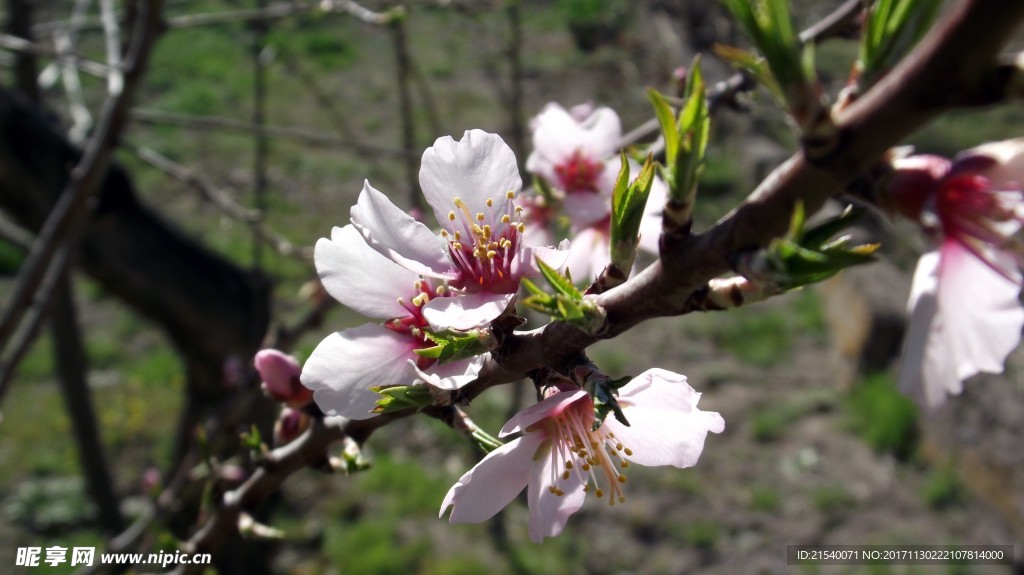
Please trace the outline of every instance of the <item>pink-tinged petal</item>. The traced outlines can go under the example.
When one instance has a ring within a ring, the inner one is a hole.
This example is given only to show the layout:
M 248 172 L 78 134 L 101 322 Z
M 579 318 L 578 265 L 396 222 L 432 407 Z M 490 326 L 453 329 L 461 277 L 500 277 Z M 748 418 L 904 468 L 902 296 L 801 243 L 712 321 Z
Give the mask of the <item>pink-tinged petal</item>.
M 574 282 L 593 281 L 597 275 L 610 263 L 610 247 L 608 234 L 595 228 L 586 228 L 573 237 L 565 267 L 569 271 Z
M 542 543 L 544 538 L 556 536 L 561 533 L 570 516 L 581 508 L 585 500 L 584 483 L 582 474 L 571 474 L 568 480 L 560 480 L 556 487 L 562 491 L 562 495 L 557 495 L 550 491 L 552 477 L 558 477 L 559 470 L 551 466 L 555 463 L 551 457 L 542 455 L 534 461 L 528 488 L 528 504 L 530 512 L 529 529 L 530 539 L 535 543 Z
M 579 124 L 566 110 L 556 103 L 549 103 L 534 120 L 535 126 L 532 139 L 534 151 L 528 159 L 527 170 L 540 175 L 553 184 L 558 182 L 554 169 L 555 165 L 565 162 L 580 148 L 587 136 L 581 129 Z M 546 168 L 550 166 L 550 173 L 542 173 L 534 169 Z
M 978 373 L 1000 373 L 1007 356 L 1019 343 L 1024 322 L 1024 309 L 1019 302 L 1020 276 L 1010 256 L 996 253 L 994 264 L 1013 271 L 1015 281 L 1007 278 L 979 259 L 957 241 L 946 240 L 938 252 L 930 252 L 922 257 L 915 272 L 908 306 L 910 317 L 900 381 L 901 388 L 929 407 L 936 407 L 944 401 L 947 394 L 961 393 L 964 380 Z
M 645 466 L 656 466 L 669 465 L 681 468 L 690 467 L 696 464 L 703 449 L 705 439 L 708 432 L 719 433 L 724 430 L 724 421 L 719 413 L 702 411 L 695 409 L 689 414 L 671 410 L 635 407 L 628 408 L 624 406 L 623 411 L 631 426 L 626 427 L 609 415 L 604 424 L 624 446 L 632 451 L 632 455 L 623 455 L 626 459 Z
M 561 414 L 571 404 L 588 396 L 584 390 L 576 390 L 574 391 L 557 393 L 523 410 L 510 419 L 500 431 L 499 438 L 527 429 L 532 425 L 546 418 Z
M 941 248 L 938 293 L 938 310 L 945 340 L 956 361 L 956 374 L 961 381 L 979 372 L 1000 373 L 1007 356 L 1019 343 L 1024 322 L 1024 310 L 1019 301 L 1021 277 L 1012 258 L 1004 253 L 995 253 L 993 264 L 1004 270 L 1011 270 L 1012 278 L 1005 277 L 977 258 L 958 242 L 946 241 Z
M 432 329 L 447 329 L 468 330 L 485 326 L 504 312 L 516 294 L 498 294 L 487 292 L 478 292 L 472 294 L 431 299 L 422 309 L 423 316 L 431 325 Z
M 368 245 L 354 226 L 348 225 L 342 228 L 334 228 L 331 239 L 320 239 L 315 246 L 314 259 L 318 274 L 326 290 L 341 303 L 363 315 L 374 318 L 390 318 L 408 315 L 408 311 L 398 303 L 399 296 L 408 299 L 417 294 L 413 284 L 419 279 L 418 274 L 403 267 L 379 253 Z
M 958 169 L 962 165 L 974 163 L 971 159 L 979 157 L 990 159 L 992 163 L 985 166 L 981 173 L 989 179 L 995 189 L 1003 189 L 1010 187 L 1020 190 L 1024 185 L 1024 137 L 1002 141 L 987 143 L 963 152 L 957 156 L 955 165 Z
M 489 519 L 506 506 L 523 490 L 530 478 L 531 464 L 535 454 L 544 440 L 543 434 L 528 434 L 503 445 L 491 452 L 475 466 L 460 478 L 447 494 L 442 504 L 439 516 L 443 515 L 448 508 L 452 507 L 450 523 L 478 523 Z
M 498 135 L 478 130 L 469 130 L 459 142 L 448 136 L 437 139 L 432 147 L 424 152 L 419 176 L 424 195 L 440 223 L 447 223 L 450 212 L 457 210 L 452 200 L 459 196 L 472 214 L 493 211 L 484 204 L 489 197 L 497 201 L 505 201 L 504 195 L 508 191 L 519 192 L 522 186 L 514 153 Z
M 445 250 L 445 242 L 426 227 L 393 204 L 386 196 L 365 182 L 356 204 L 351 210 L 351 221 L 370 247 L 393 261 L 418 274 L 430 277 L 446 278 L 453 277 L 451 270 L 452 265 Z
M 319 344 L 305 364 L 301 376 L 301 383 L 314 391 L 314 399 L 324 413 L 331 415 L 340 415 L 353 419 L 366 419 L 375 415 L 370 413 L 380 396 L 368 388 L 372 386 L 409 385 L 415 382 L 416 374 L 406 361 L 417 357 L 412 351 L 416 344 L 415 340 L 374 324 L 367 324 L 330 335 Z
M 468 359 L 446 364 L 437 364 L 425 370 L 421 370 L 410 360 L 417 375 L 423 382 L 443 390 L 453 391 L 462 387 L 476 379 L 485 360 L 490 354 L 485 354 Z
M 609 196 L 586 192 L 568 193 L 563 203 L 563 213 L 569 217 L 571 228 L 576 229 L 585 228 L 608 218 L 611 212 L 611 200 Z

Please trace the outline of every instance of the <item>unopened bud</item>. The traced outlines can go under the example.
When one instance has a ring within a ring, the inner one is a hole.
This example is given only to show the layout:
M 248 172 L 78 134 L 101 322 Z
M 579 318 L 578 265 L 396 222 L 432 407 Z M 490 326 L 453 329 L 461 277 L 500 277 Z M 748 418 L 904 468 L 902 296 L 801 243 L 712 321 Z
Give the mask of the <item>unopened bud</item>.
M 275 424 L 274 431 L 274 442 L 275 446 L 283 446 L 293 441 L 308 429 L 310 422 L 310 418 L 304 413 L 296 409 L 285 407 L 279 416 Z
M 947 159 L 937 155 L 915 155 L 898 159 L 892 162 L 894 171 L 880 193 L 880 202 L 885 208 L 915 221 L 919 219 L 926 203 L 936 191 L 940 182 L 950 171 L 951 162 Z
M 275 400 L 286 404 L 292 407 L 300 407 L 308 403 L 312 397 L 312 391 L 301 384 L 300 378 L 301 370 L 298 361 L 294 358 L 274 349 L 266 349 L 258 352 L 255 357 L 254 364 L 262 379 L 265 392 Z

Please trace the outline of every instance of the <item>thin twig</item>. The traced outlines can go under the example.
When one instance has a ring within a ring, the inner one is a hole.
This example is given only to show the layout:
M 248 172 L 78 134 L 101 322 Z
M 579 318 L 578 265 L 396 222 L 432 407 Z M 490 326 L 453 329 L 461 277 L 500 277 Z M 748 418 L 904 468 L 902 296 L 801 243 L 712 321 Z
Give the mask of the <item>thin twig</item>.
M 391 24 L 391 34 L 396 65 L 396 82 L 398 86 L 399 108 L 399 116 L 401 121 L 402 139 L 402 147 L 406 153 L 404 165 L 407 189 L 411 205 L 423 210 L 423 197 L 420 191 L 418 175 L 419 162 L 415 154 L 417 148 L 416 143 L 413 107 L 409 87 L 409 55 L 404 18 L 397 18 Z
M 201 174 L 175 162 L 148 147 L 135 147 L 134 151 L 140 159 L 171 177 L 175 178 L 200 193 L 228 216 L 253 227 L 263 240 L 269 243 L 282 255 L 308 261 L 313 258 L 310 248 L 299 248 L 278 232 L 261 221 L 258 212 L 247 208 L 235 201 L 230 194 L 218 187 Z
M 70 114 L 73 123 L 68 132 L 68 138 L 73 144 L 82 145 L 93 123 L 92 116 L 85 104 L 85 101 L 76 67 L 67 63 L 67 59 L 63 59 L 60 69 L 61 78 L 68 100 Z M 65 33 L 59 33 L 54 36 L 54 44 L 59 54 L 66 54 L 72 51 L 73 47 L 70 35 Z
M 55 58 L 55 62 L 49 64 L 59 71 L 59 64 L 65 64 L 72 65 L 87 73 L 97 77 L 106 77 L 110 72 L 110 68 L 105 64 L 88 59 L 74 52 L 61 52 L 53 47 L 37 43 L 21 38 L 7 34 L 0 34 L 0 48 L 14 53 L 46 56 Z M 42 79 L 38 82 L 42 85 Z
M 99 0 L 101 11 L 101 17 L 104 30 L 107 63 L 110 68 L 110 72 L 107 78 L 108 86 L 108 93 L 113 94 L 119 93 L 123 88 L 123 76 L 120 69 L 121 61 L 121 46 L 120 33 L 115 12 L 113 0 Z
M 72 10 L 72 14 L 70 19 L 63 22 L 64 25 L 54 29 L 49 34 L 62 33 L 67 34 L 70 39 L 72 44 L 77 41 L 78 33 L 86 22 L 85 13 L 92 0 L 75 0 Z M 60 66 L 61 62 L 51 62 L 40 74 L 39 79 L 39 84 L 41 88 L 48 89 L 61 77 Z M 38 37 L 47 35 L 47 33 L 40 32 L 38 25 L 34 25 L 32 29 L 35 36 Z
M 346 150 L 359 155 L 371 158 L 404 158 L 410 156 L 407 151 L 364 143 L 354 139 L 339 137 L 335 135 L 298 128 L 265 125 L 263 129 L 267 135 L 290 138 L 314 146 L 328 147 Z M 174 113 L 150 109 L 135 108 L 131 112 L 132 120 L 139 123 L 173 125 L 198 130 L 218 130 L 242 132 L 248 134 L 254 134 L 258 128 L 250 122 L 215 116 L 200 116 Z

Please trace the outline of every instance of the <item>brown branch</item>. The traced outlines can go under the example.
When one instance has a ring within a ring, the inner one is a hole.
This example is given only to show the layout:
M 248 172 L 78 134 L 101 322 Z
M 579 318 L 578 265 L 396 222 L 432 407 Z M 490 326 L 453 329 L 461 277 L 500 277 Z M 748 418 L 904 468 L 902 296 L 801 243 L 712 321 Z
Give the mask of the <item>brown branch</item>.
M 733 255 L 743 250 L 763 247 L 772 239 L 785 233 L 795 202 L 800 199 L 810 214 L 876 161 L 890 147 L 944 111 L 957 107 L 987 105 L 1002 99 L 1009 78 L 996 67 L 999 52 L 1010 39 L 1024 16 L 1024 4 L 1013 0 L 970 0 L 958 3 L 945 14 L 912 54 L 862 97 L 837 115 L 837 140 L 834 152 L 812 164 L 799 152 L 775 170 L 745 202 L 708 231 L 663 244 L 660 260 L 620 287 L 596 297 L 608 315 L 605 326 L 598 334 L 589 334 L 563 323 L 512 336 L 484 367 L 479 378 L 460 392 L 462 399 L 471 399 L 488 387 L 517 380 L 530 371 L 576 355 L 600 339 L 612 338 L 648 319 L 694 311 L 686 304 L 707 282 L 730 270 Z
M 391 24 L 390 28 L 396 65 L 396 82 L 398 87 L 399 105 L 399 116 L 401 120 L 402 140 L 402 147 L 406 153 L 404 165 L 407 190 L 412 205 L 421 210 L 425 207 L 423 201 L 423 196 L 420 191 L 418 175 L 419 161 L 415 154 L 416 148 L 415 123 L 413 113 L 413 107 L 410 90 L 410 59 L 404 18 L 396 18 Z

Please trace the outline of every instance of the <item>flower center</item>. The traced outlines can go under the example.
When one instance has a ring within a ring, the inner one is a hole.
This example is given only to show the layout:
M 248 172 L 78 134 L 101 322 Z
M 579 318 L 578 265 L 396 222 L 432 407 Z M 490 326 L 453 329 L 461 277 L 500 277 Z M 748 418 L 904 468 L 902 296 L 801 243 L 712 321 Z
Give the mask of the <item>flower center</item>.
M 568 161 L 555 167 L 555 172 L 559 179 L 562 189 L 567 193 L 577 193 L 581 192 L 598 193 L 597 179 L 604 170 L 604 165 L 599 162 L 592 162 L 583 156 L 577 149 Z
M 627 477 L 620 472 L 630 464 L 624 457 L 632 455 L 632 451 L 603 426 L 596 431 L 592 429 L 594 421 L 592 401 L 587 397 L 571 405 L 561 414 L 547 419 L 545 425 L 551 439 L 552 475 L 549 491 L 558 496 L 564 495 L 564 491 L 558 487 L 559 483 L 569 480 L 574 474 L 584 482 L 584 492 L 593 492 L 596 497 L 603 499 L 606 487 L 609 505 L 625 501 L 623 487 Z
M 525 230 L 525 224 L 520 221 L 523 211 L 521 206 L 514 204 L 515 193 L 510 190 L 505 193 L 505 202 L 496 202 L 491 197 L 485 201 L 486 211 L 473 214 L 462 200 L 456 196 L 453 200 L 456 209 L 448 213 L 448 226 L 440 233 L 448 241 L 450 257 L 460 276 L 450 282 L 455 287 L 469 291 L 487 291 L 497 293 L 514 293 L 518 288 L 518 278 L 514 278 L 512 272 L 513 262 L 519 250 L 520 238 Z
M 398 303 L 408 311 L 410 315 L 390 319 L 385 322 L 385 327 L 393 331 L 409 338 L 416 342 L 416 349 L 421 349 L 435 345 L 425 337 L 423 330 L 429 327 L 429 323 L 424 317 L 422 311 L 423 306 L 433 297 L 445 297 L 449 295 L 446 286 L 442 283 L 432 289 L 430 282 L 424 279 L 418 279 L 413 285 L 415 295 L 408 300 L 402 297 L 398 298 Z M 438 359 L 418 356 L 416 362 L 418 368 L 422 370 L 426 369 L 437 363 Z

